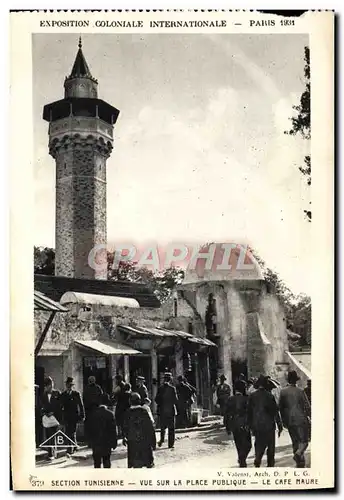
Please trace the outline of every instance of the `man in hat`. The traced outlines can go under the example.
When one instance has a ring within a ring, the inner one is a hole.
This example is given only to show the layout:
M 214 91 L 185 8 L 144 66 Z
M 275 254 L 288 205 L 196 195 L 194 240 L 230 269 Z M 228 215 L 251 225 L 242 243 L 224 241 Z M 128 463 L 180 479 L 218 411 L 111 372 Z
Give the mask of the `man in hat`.
M 277 424 L 279 435 L 282 433 L 283 427 L 280 417 L 278 407 L 274 397 L 268 389 L 269 382 L 267 377 L 260 375 L 256 383 L 257 390 L 249 396 L 248 405 L 248 420 L 249 426 L 255 438 L 255 458 L 254 463 L 255 467 L 260 467 L 265 450 L 267 450 L 267 467 L 274 467 L 275 463 L 275 433 Z
M 76 444 L 76 431 L 77 423 L 83 422 L 85 415 L 84 406 L 81 397 L 80 392 L 74 390 L 74 379 L 71 377 L 67 377 L 66 382 L 65 380 L 66 389 L 61 395 L 61 402 L 62 418 L 65 430 L 65 434 Z M 74 452 L 76 448 L 71 448 L 70 453 Z
M 220 382 L 218 386 L 216 391 L 217 395 L 217 404 L 219 405 L 220 409 L 221 415 L 224 416 L 225 410 L 228 400 L 231 395 L 231 390 L 229 385 L 225 382 L 226 378 L 224 374 L 223 373 L 220 377 Z
M 165 372 L 164 377 L 164 383 L 159 387 L 155 401 L 157 405 L 157 413 L 160 419 L 160 440 L 157 446 L 161 447 L 164 441 L 166 428 L 168 429 L 168 446 L 170 449 L 174 449 L 175 437 L 175 419 L 177 412 L 178 399 L 175 387 L 172 384 L 172 374 L 169 372 Z
M 43 431 L 42 424 L 41 411 L 40 404 L 39 389 L 39 385 L 35 384 L 34 386 L 35 394 L 35 429 L 36 447 L 39 447 L 43 440 Z
M 177 424 L 178 428 L 184 428 L 189 426 L 191 422 L 191 406 L 193 402 L 194 395 L 196 394 L 196 389 L 187 382 L 184 376 L 180 375 L 177 380 L 176 390 L 178 399 L 178 407 Z
M 115 376 L 116 386 L 113 395 L 113 400 L 116 406 L 115 411 L 115 417 L 116 423 L 118 427 L 119 433 L 122 437 L 123 432 L 122 431 L 124 414 L 128 407 L 129 407 L 128 403 L 128 399 L 125 393 L 125 383 L 123 379 L 122 375 L 119 374 Z
M 294 456 L 293 457 L 297 467 L 305 468 L 305 459 L 304 454 L 308 446 L 309 438 L 309 422 L 311 414 L 311 410 L 309 402 L 303 390 L 295 385 L 299 379 L 299 378 L 295 370 L 288 372 L 288 386 L 282 389 L 280 395 L 279 406 L 284 426 L 288 429 L 292 444 Z
M 55 417 L 56 421 L 60 423 L 61 421 L 61 415 L 60 392 L 54 389 L 54 383 L 52 378 L 48 376 L 44 380 L 44 391 L 41 400 L 41 412 L 42 418 L 45 414 L 48 417 Z M 45 440 L 49 439 L 52 436 L 56 433 L 58 429 L 58 425 L 51 427 L 45 427 Z M 53 454 L 53 447 L 49 447 L 47 448 L 50 458 Z
M 96 382 L 96 378 L 93 376 L 89 376 L 88 380 L 88 384 L 85 389 L 83 395 L 85 411 L 85 433 L 86 437 L 88 437 L 91 418 L 92 413 L 95 408 L 98 408 L 100 401 L 102 400 L 103 392 L 100 386 Z
M 98 400 L 98 402 L 94 408 L 90 417 L 89 434 L 89 443 L 92 449 L 93 454 L 94 468 L 101 468 L 102 463 L 104 468 L 111 468 L 111 450 L 117 448 L 117 435 L 115 418 L 112 412 L 107 408 L 108 398 L 106 394 L 103 394 Z
M 237 451 L 239 467 L 247 467 L 246 460 L 251 448 L 251 435 L 248 423 L 248 398 L 246 394 L 246 383 L 241 380 L 237 380 L 234 384 L 234 395 L 230 397 L 226 407 L 224 420 L 228 434 L 233 433 L 234 440 Z
M 135 392 L 139 394 L 141 399 L 141 405 L 145 399 L 149 398 L 148 390 L 144 383 L 145 382 L 145 378 L 142 376 L 137 376 L 136 379 L 136 387 Z
M 142 404 L 142 403 L 139 393 L 131 393 L 130 398 L 130 407 L 126 412 L 123 425 L 124 437 L 123 444 L 127 445 L 128 449 L 128 468 L 141 468 L 145 467 L 150 468 L 154 467 L 154 461 L 153 452 L 156 448 L 156 438 L 154 426 L 146 408 Z

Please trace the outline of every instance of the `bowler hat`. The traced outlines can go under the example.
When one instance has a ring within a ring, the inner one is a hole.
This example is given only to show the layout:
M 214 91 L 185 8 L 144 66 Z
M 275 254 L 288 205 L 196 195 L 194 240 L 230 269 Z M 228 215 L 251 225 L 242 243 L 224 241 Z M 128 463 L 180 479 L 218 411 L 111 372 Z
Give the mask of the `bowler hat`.
M 44 380 L 44 386 L 47 386 L 52 384 L 53 382 L 52 378 L 49 376 L 47 377 L 45 377 Z
M 268 383 L 268 377 L 262 374 L 260 374 L 255 384 L 255 388 L 263 387 L 263 388 L 267 389 Z
M 136 379 L 139 380 L 143 381 L 146 379 L 142 376 L 137 376 Z
M 295 370 L 292 370 L 288 372 L 288 382 L 291 383 L 296 383 L 300 378 Z
M 67 377 L 66 381 L 64 382 L 67 384 L 75 385 L 74 382 L 74 378 L 72 377 Z

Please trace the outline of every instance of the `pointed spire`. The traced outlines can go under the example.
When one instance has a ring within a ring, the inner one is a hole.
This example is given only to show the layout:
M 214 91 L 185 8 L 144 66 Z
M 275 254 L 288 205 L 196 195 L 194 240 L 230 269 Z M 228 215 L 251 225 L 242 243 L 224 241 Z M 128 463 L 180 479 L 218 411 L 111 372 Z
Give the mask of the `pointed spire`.
M 82 50 L 82 40 L 80 35 L 78 43 L 78 50 L 70 75 L 66 77 L 64 85 L 65 89 L 65 97 L 82 97 L 97 98 L 97 80 L 92 76 Z
M 80 77 L 85 77 L 92 78 L 88 65 L 82 51 L 82 45 L 81 38 L 80 36 L 78 46 L 78 50 L 74 64 L 70 75 L 69 78 Z

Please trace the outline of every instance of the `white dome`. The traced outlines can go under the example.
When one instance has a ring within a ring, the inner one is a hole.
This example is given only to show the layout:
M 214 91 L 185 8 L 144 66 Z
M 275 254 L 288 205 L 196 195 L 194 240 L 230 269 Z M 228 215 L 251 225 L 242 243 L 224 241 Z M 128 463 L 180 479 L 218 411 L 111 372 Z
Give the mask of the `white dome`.
M 264 280 L 262 269 L 252 254 L 245 245 L 231 243 L 221 244 L 210 243 L 201 247 L 199 254 L 205 254 L 209 255 L 208 259 L 202 258 L 197 258 L 191 259 L 185 273 L 185 277 L 182 284 L 189 284 L 201 282 L 214 281 L 247 280 Z

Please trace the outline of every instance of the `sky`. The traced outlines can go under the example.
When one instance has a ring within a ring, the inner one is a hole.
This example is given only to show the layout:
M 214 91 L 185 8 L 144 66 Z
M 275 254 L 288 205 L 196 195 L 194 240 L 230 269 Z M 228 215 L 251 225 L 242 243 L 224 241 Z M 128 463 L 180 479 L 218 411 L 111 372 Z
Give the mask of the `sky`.
M 309 143 L 284 133 L 290 126 L 289 117 L 303 90 L 303 50 L 308 41 L 307 35 L 198 35 L 121 35 L 90 34 L 82 36 L 84 54 L 93 76 L 98 79 L 98 97 L 121 110 L 114 132 L 114 149 L 107 163 L 107 217 L 108 243 L 112 245 L 123 241 L 141 246 L 153 242 L 162 246 L 172 242 L 234 242 L 250 245 L 287 283 L 295 293 L 311 293 L 309 254 L 311 224 L 304 218 L 303 211 L 308 206 L 309 190 L 298 169 L 309 150 Z M 34 170 L 35 182 L 35 246 L 55 246 L 55 163 L 48 153 L 48 123 L 41 119 L 44 104 L 63 98 L 63 84 L 65 76 L 69 75 L 76 55 L 79 34 L 34 34 L 33 39 Z

